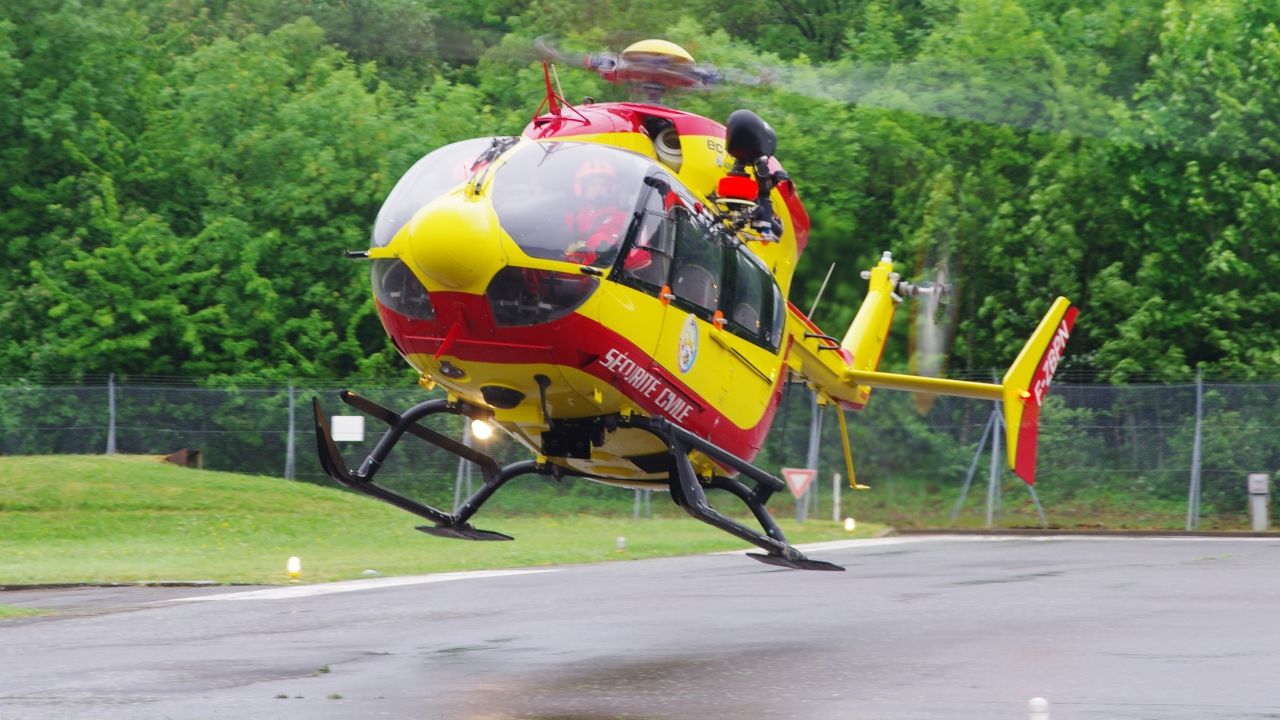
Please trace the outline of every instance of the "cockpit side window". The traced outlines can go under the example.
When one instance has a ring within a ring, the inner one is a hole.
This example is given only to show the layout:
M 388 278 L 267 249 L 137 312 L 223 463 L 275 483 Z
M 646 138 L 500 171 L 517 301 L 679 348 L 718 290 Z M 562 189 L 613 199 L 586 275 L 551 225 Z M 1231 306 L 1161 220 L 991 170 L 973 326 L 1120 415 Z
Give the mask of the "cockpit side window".
M 619 279 L 628 284 L 633 284 L 654 293 L 668 283 L 673 256 L 674 240 L 671 221 L 667 217 L 663 204 L 663 193 L 654 186 L 647 191 L 638 213 L 633 237 L 625 252 L 620 264 Z
M 656 296 L 664 286 L 671 292 L 673 305 L 710 321 L 718 310 L 724 314 L 725 330 L 772 351 L 778 350 L 786 319 L 786 302 L 771 274 L 759 258 L 743 245 L 727 245 L 708 222 L 690 210 L 694 202 L 682 200 L 683 194 L 673 190 L 674 183 L 663 174 L 654 174 L 643 182 L 648 187 L 635 214 L 632 231 L 610 278 Z
M 768 329 L 767 340 L 767 346 L 772 350 L 777 350 L 780 346 L 787 319 L 787 302 L 785 297 L 775 281 L 770 283 L 773 302 L 772 323 Z

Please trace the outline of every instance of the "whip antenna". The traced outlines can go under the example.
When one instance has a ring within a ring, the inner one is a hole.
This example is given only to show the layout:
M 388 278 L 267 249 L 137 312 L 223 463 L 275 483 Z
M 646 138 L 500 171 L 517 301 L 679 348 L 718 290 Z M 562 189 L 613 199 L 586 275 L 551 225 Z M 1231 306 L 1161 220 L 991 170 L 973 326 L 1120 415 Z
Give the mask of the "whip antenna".
M 833 261 L 820 287 L 809 312 L 808 317 L 812 318 L 834 269 L 835 264 Z

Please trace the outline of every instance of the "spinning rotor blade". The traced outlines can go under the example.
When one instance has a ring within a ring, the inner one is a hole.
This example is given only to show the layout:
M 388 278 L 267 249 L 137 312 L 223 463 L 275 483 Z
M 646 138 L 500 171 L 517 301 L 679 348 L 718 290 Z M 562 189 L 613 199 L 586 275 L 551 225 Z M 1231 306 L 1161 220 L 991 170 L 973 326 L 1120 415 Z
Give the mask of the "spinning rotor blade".
M 866 107 L 999 126 L 1008 126 L 1036 132 L 1107 138 L 1117 126 L 1111 109 L 1119 109 L 1119 100 L 1109 109 L 1105 97 L 1097 97 L 1098 106 L 1084 113 L 1068 93 L 1056 94 L 1057 88 L 1023 72 L 1005 72 L 988 64 L 978 64 L 957 71 L 926 59 L 899 64 L 851 64 L 847 62 L 805 65 L 757 64 L 750 68 L 723 68 L 727 83 L 751 87 L 770 87 L 787 94 Z
M 545 35 L 530 41 L 509 34 L 500 42 L 462 32 L 452 34 L 439 48 L 441 58 L 467 63 L 482 59 L 492 63 L 521 65 L 550 59 L 563 68 L 574 67 L 599 72 L 612 61 L 623 77 L 632 73 L 666 86 L 704 89 L 716 87 L 767 90 L 790 95 L 906 113 L 1017 128 L 1037 132 L 1108 138 L 1116 128 L 1116 113 L 1123 110 L 1122 103 L 1097 94 L 1087 106 L 1080 106 L 1074 88 L 1059 85 L 999 58 L 978 58 L 948 63 L 928 56 L 898 63 L 788 62 L 743 43 L 731 43 L 738 52 L 734 61 L 720 62 L 718 58 L 702 56 L 695 42 L 688 44 L 695 58 L 715 65 L 681 61 L 670 54 L 641 52 L 622 61 L 630 42 L 648 43 L 633 31 L 610 34 L 607 47 L 583 47 L 584 40 Z M 755 51 L 758 61 L 743 62 L 738 58 Z
M 941 377 L 945 370 L 947 358 L 954 340 L 959 307 L 954 300 L 954 284 L 949 253 L 945 251 L 939 252 L 926 251 L 921 253 L 918 265 L 914 296 L 911 300 L 909 339 L 909 365 L 910 373 L 930 377 Z M 913 396 L 918 411 L 923 414 L 928 412 L 937 396 L 931 394 L 918 394 Z
M 539 60 L 544 60 L 580 68 L 589 67 L 590 53 L 571 50 L 562 50 L 555 45 L 555 38 L 551 35 L 543 35 L 534 39 L 534 49 Z

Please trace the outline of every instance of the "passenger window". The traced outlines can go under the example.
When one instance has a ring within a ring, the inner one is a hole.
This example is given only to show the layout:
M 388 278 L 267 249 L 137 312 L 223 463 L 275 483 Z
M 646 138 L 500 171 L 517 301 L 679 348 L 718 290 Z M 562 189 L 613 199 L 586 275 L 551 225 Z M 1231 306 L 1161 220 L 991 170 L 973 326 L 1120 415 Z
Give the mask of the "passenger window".
M 723 306 L 727 328 L 733 333 L 772 350 L 778 349 L 785 322 L 785 301 L 767 268 L 746 247 L 738 247 L 733 263 L 733 274 L 729 299 Z
M 720 294 L 723 250 L 721 245 L 697 219 L 685 208 L 677 205 L 670 212 L 675 238 L 675 257 L 670 286 L 678 304 L 706 317 L 710 316 L 717 308 Z
M 735 271 L 732 296 L 726 307 L 725 314 L 730 325 L 737 333 L 752 339 L 761 339 L 762 318 L 769 319 L 765 313 L 772 310 L 764 305 L 765 291 L 768 281 L 767 273 L 751 261 L 748 250 L 740 247 L 735 254 Z

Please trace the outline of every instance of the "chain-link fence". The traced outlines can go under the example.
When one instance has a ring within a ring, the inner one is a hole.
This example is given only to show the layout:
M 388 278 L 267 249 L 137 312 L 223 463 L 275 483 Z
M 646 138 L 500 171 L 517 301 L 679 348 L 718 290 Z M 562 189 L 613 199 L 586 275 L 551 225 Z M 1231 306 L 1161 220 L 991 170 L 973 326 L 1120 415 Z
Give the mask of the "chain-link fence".
M 1031 489 L 1004 468 L 1004 432 L 1001 424 L 999 463 L 990 463 L 990 428 L 997 405 L 977 401 L 876 391 L 866 410 L 847 416 L 858 481 L 874 488 L 844 501 L 898 525 L 1055 525 L 1171 529 L 1247 529 L 1247 477 L 1251 473 L 1273 474 L 1280 466 L 1280 382 L 1228 383 L 1197 382 L 1177 385 L 1076 385 L 1055 383 L 1041 413 L 1036 484 Z M 761 462 L 767 467 L 803 464 L 810 424 L 811 393 L 800 391 L 785 400 Z M 819 470 L 827 478 L 845 467 L 837 425 L 829 410 L 823 423 Z M 830 517 L 829 512 L 813 506 L 809 514 Z
M 953 398 L 924 399 L 914 395 L 877 390 L 866 410 L 847 415 L 858 481 L 873 486 L 867 494 L 843 488 L 841 509 L 834 508 L 833 473 L 847 474 L 837 422 L 830 407 L 822 415 L 815 489 L 806 506 L 810 517 L 828 518 L 846 513 L 900 525 L 1040 525 L 1040 508 L 1048 524 L 1173 528 L 1247 527 L 1246 475 L 1280 469 L 1280 383 L 1206 383 L 1112 386 L 1055 384 L 1042 412 L 1036 494 L 989 458 L 993 404 Z M 339 385 L 296 382 L 289 386 L 201 388 L 172 383 L 110 381 L 96 384 L 52 384 L 4 383 L 5 402 L 0 403 L 0 454 L 108 453 L 168 454 L 181 449 L 197 450 L 203 468 L 282 477 L 327 484 L 316 459 L 311 400 L 319 396 L 328 414 L 356 414 L 337 399 Z M 400 444 L 379 472 L 379 480 L 442 507 L 450 507 L 467 468 L 454 457 L 410 438 Z M 813 398 L 801 385 L 790 385 L 779 405 L 772 432 L 756 463 L 771 471 L 807 465 Z M 378 387 L 357 383 L 360 394 L 399 411 L 431 397 L 415 386 Z M 357 464 L 374 446 L 383 429 L 370 418 L 364 441 L 341 443 L 349 463 Z M 486 442 L 485 450 L 505 462 L 530 456 L 528 449 L 500 435 Z M 624 491 L 568 480 L 556 492 L 603 496 Z M 461 418 L 437 415 L 428 424 L 457 438 L 465 434 Z M 788 498 L 772 501 L 775 511 L 786 512 Z

